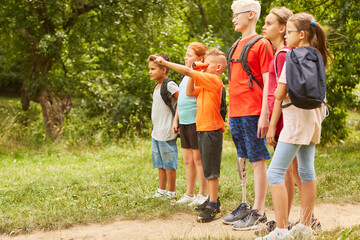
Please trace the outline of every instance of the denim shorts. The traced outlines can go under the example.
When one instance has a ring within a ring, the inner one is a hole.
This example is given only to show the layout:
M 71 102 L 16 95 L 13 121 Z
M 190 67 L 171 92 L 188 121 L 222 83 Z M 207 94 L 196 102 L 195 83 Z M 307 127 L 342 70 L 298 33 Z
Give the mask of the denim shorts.
M 171 169 L 176 169 L 178 168 L 178 164 L 177 160 L 178 158 L 178 154 L 176 140 L 177 138 L 167 141 L 158 141 L 152 138 L 152 158 L 153 166 L 154 168 Z
M 238 157 L 243 158 L 248 158 L 250 162 L 255 162 L 260 161 L 263 159 L 271 159 L 270 155 L 266 147 L 266 137 L 262 138 L 257 138 L 258 122 L 260 116 L 245 116 L 243 117 L 230 117 L 230 125 L 231 135 L 236 148 L 237 149 Z

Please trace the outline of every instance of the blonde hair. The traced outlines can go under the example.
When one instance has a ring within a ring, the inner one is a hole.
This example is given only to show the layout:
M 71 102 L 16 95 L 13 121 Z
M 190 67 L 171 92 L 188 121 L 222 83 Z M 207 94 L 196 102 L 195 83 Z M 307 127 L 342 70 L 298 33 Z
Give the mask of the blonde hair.
M 310 14 L 303 12 L 294 15 L 290 17 L 288 21 L 292 22 L 297 30 L 306 32 L 305 36 L 306 38 L 309 42 L 311 46 L 316 48 L 321 53 L 324 63 L 326 67 L 328 62 L 328 57 L 333 61 L 333 57 L 327 48 L 326 43 L 326 37 L 325 33 L 319 23 L 317 23 L 314 17 Z
M 218 63 L 221 64 L 222 68 L 221 69 L 221 74 L 224 71 L 227 65 L 226 55 L 220 50 L 216 48 L 212 48 L 208 50 L 207 51 L 204 58 L 205 60 L 208 57 L 217 57 L 213 59 Z
M 256 22 L 258 21 L 260 16 L 261 10 L 261 6 L 259 2 L 260 1 L 252 0 L 237 0 L 233 2 L 231 8 L 234 13 L 236 13 L 249 10 L 256 12 L 255 17 Z

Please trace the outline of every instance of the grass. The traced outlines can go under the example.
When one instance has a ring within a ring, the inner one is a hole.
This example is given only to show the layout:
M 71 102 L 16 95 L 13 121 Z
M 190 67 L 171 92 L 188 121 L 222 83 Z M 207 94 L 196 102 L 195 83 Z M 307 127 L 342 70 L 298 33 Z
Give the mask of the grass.
M 64 142 L 38 144 L 34 145 L 20 142 L 12 142 L 0 141 L 0 233 L 21 232 L 27 232 L 37 229 L 51 229 L 64 228 L 77 224 L 85 224 L 95 222 L 107 222 L 117 219 L 150 219 L 167 217 L 179 212 L 194 214 L 191 208 L 182 206 L 171 206 L 166 202 L 159 200 L 146 198 L 154 193 L 157 187 L 157 171 L 152 168 L 151 157 L 151 139 L 135 138 L 129 138 L 107 144 L 79 146 L 75 147 Z M 358 162 L 360 145 L 359 136 L 359 113 L 352 112 L 348 123 L 354 130 L 349 140 L 336 146 L 318 148 L 315 161 L 318 185 L 317 203 L 360 203 L 360 189 L 355 186 L 360 186 L 360 166 Z M 241 189 L 235 161 L 236 157 L 236 152 L 227 129 L 224 139 L 224 145 L 219 192 L 224 213 L 236 207 L 241 197 Z M 354 228 L 323 233 L 318 239 L 357 239 L 359 235 L 359 226 Z M 186 186 L 184 165 L 182 161 L 182 152 L 179 147 L 179 168 L 177 172 L 177 194 L 185 193 Z M 247 186 L 247 197 L 249 202 L 253 202 L 254 197 L 253 176 L 252 172 L 249 168 Z M 266 206 L 272 206 L 271 194 L 267 194 Z M 299 196 L 295 196 L 295 203 L 299 203 Z
M 178 206 L 170 206 L 167 202 L 144 198 L 152 195 L 157 187 L 157 171 L 152 168 L 151 159 L 151 142 L 147 139 L 134 139 L 96 148 L 68 149 L 64 146 L 48 143 L 37 149 L 30 149 L 19 146 L 11 149 L 4 146 L 0 146 L 0 232 L 4 233 L 42 229 L 65 228 L 77 223 L 84 223 L 110 221 L 116 219 L 150 219 L 170 216 L 178 211 L 193 213 L 190 208 Z M 360 190 L 354 186 L 360 186 L 358 155 L 359 143 L 351 143 L 328 149 L 319 149 L 316 158 L 316 164 L 318 184 L 317 203 L 359 203 Z M 229 138 L 224 141 L 224 154 L 221 171 L 220 192 L 224 213 L 237 205 L 241 194 L 241 190 L 234 161 L 236 154 Z M 184 164 L 179 160 L 179 169 L 177 173 L 177 193 L 183 193 L 186 188 Z M 252 202 L 254 197 L 252 171 L 249 170 L 247 189 L 248 202 Z M 265 204 L 271 205 L 270 193 Z

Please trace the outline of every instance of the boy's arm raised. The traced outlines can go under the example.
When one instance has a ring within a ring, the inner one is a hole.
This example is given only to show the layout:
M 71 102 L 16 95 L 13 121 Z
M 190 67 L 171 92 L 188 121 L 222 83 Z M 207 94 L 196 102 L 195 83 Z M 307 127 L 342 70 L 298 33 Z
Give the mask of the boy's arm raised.
M 170 62 L 165 60 L 161 57 L 153 56 L 157 58 L 153 61 L 159 64 L 170 68 L 177 72 L 190 77 L 191 79 L 193 75 L 193 70 L 190 68 L 183 65 L 178 64 Z

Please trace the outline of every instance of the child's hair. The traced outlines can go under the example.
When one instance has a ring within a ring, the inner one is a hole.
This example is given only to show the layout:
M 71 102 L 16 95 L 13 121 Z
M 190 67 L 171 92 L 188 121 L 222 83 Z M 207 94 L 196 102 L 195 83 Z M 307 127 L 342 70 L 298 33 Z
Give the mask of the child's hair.
M 227 65 L 226 55 L 223 52 L 216 48 L 212 48 L 208 50 L 207 51 L 204 58 L 205 59 L 210 56 L 218 57 L 216 59 L 216 60 L 222 67 L 220 71 L 221 71 L 221 74 L 224 71 Z
M 310 14 L 303 12 L 294 15 L 290 17 L 288 21 L 291 21 L 294 25 L 298 31 L 305 31 L 307 40 L 309 41 L 311 46 L 317 48 L 320 53 L 321 53 L 324 63 L 325 67 L 327 66 L 328 62 L 328 58 L 329 56 L 331 60 L 333 63 L 333 57 L 329 51 L 326 46 L 326 37 L 325 33 L 319 23 L 317 23 L 314 17 Z
M 259 2 L 260 1 L 252 0 L 235 0 L 232 4 L 231 8 L 234 13 L 236 13 L 248 10 L 254 11 L 256 13 L 255 18 L 256 23 L 259 19 L 261 11 L 261 6 Z
M 169 61 L 170 61 L 170 59 L 168 55 L 167 54 L 157 53 L 159 54 L 151 55 L 149 56 L 147 60 L 149 62 L 155 62 L 153 61 L 157 58 L 155 57 L 162 57 L 164 60 Z M 170 69 L 171 68 L 155 63 L 161 68 L 165 68 L 166 70 L 166 74 L 168 74 L 168 73 Z
M 291 10 L 283 6 L 281 7 L 276 7 L 271 9 L 269 13 L 270 14 L 274 14 L 276 16 L 277 20 L 278 21 L 280 25 L 286 25 L 287 22 L 290 17 L 294 15 L 293 14 Z
M 207 50 L 207 47 L 203 44 L 199 42 L 193 42 L 189 44 L 188 48 L 193 50 L 197 56 L 202 57 L 204 57 Z
M 210 56 L 224 56 L 226 59 L 226 55 L 223 52 L 216 48 L 212 48 L 208 50 L 207 50 L 205 55 L 205 59 L 206 58 Z

